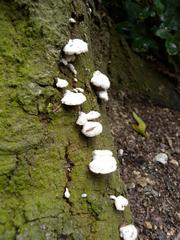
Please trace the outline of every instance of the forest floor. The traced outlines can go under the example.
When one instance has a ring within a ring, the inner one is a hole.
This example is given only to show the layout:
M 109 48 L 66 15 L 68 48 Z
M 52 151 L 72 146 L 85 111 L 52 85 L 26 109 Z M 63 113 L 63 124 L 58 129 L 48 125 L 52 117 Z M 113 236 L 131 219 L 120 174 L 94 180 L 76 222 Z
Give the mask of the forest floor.
M 120 173 L 127 187 L 128 198 L 133 215 L 134 223 L 139 228 L 139 240 L 180 240 L 180 193 L 179 189 L 180 183 L 179 165 L 178 158 L 180 155 L 180 113 L 166 108 L 162 108 L 149 103 L 143 99 L 136 99 L 124 93 L 118 94 L 113 91 L 111 94 L 108 106 L 108 115 L 110 120 L 111 130 L 115 143 L 118 148 L 118 158 L 121 166 Z M 140 135 L 133 130 L 132 125 L 134 122 L 131 111 L 135 111 L 144 121 L 147 125 L 147 131 L 149 135 L 148 139 Z M 154 160 L 154 157 L 160 153 L 165 153 L 169 156 L 167 164 L 163 164 Z M 122 154 L 120 149 L 124 150 Z

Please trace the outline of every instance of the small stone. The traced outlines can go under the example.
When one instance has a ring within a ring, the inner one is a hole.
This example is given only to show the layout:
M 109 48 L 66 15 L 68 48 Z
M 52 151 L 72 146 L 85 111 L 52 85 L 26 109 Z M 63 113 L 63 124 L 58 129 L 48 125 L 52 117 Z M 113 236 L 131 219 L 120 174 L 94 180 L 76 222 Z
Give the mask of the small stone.
M 178 160 L 177 162 L 175 159 L 172 159 L 170 162 L 171 164 L 177 167 L 179 166 Z
M 137 183 L 142 187 L 145 188 L 143 187 L 147 186 L 148 182 L 147 184 L 147 179 L 145 177 L 141 177 L 137 179 Z
M 159 153 L 159 154 L 155 156 L 154 160 L 163 164 L 163 165 L 167 164 L 168 159 L 168 155 L 165 153 Z
M 120 155 L 118 156 L 123 156 L 124 150 L 123 149 L 119 149 L 118 154 Z
M 152 225 L 149 221 L 145 221 L 144 226 L 146 227 L 144 228 L 151 229 L 154 227 Z
M 180 233 L 178 233 L 173 240 L 180 240 Z
M 180 222 L 180 212 L 175 212 L 175 214 L 176 220 Z

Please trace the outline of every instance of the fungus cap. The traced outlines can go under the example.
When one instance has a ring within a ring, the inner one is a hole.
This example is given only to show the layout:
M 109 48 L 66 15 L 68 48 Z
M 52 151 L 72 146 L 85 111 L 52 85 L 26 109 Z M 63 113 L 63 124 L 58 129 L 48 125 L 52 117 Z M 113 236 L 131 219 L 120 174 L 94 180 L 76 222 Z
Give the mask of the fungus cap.
M 76 93 L 69 90 L 66 90 L 66 91 L 63 98 L 61 100 L 62 104 L 69 105 L 69 106 L 73 106 L 80 105 L 86 101 L 86 96 L 82 93 Z
M 98 91 L 98 97 L 103 100 L 106 101 L 110 100 L 109 99 L 109 97 L 107 91 Z
M 68 86 L 69 83 L 65 80 L 63 79 L 57 78 L 57 80 L 56 87 L 60 88 L 64 88 Z
M 95 157 L 93 152 L 93 160 L 89 163 L 89 167 L 90 171 L 94 172 L 92 173 L 101 174 L 106 174 L 111 173 L 115 171 L 116 171 L 117 167 L 117 163 L 115 158 L 113 156 L 105 155 L 95 155 Z
M 70 39 L 63 49 L 64 53 L 67 55 L 75 55 L 73 54 L 79 55 L 79 54 L 88 52 L 88 44 L 84 41 L 80 39 Z
M 83 125 L 82 132 L 86 137 L 94 137 L 102 133 L 103 128 L 101 123 L 97 122 L 88 121 Z
M 98 112 L 96 111 L 91 111 L 86 114 L 87 120 L 93 120 L 98 118 L 102 115 Z
M 102 73 L 98 70 L 93 73 L 93 77 L 91 79 L 91 83 L 95 86 L 103 89 L 106 90 L 110 87 L 110 83 L 109 79 L 106 75 Z
M 70 193 L 68 188 L 67 187 L 65 188 L 64 197 L 68 199 L 69 197 L 70 199 Z
M 112 151 L 108 150 L 94 150 L 92 153 L 93 157 L 98 156 L 113 156 L 113 155 Z
M 115 201 L 114 203 L 117 210 L 122 211 L 124 211 L 125 208 L 128 204 L 128 200 L 124 197 L 120 195 L 117 197 L 113 195 L 111 195 L 110 198 L 111 199 Z
M 136 227 L 132 224 L 131 224 L 124 226 L 120 227 L 120 237 L 121 237 L 125 240 L 136 240 L 138 236 L 138 232 Z
M 83 126 L 87 121 L 86 113 L 82 112 L 79 112 L 79 116 L 76 122 L 77 125 Z

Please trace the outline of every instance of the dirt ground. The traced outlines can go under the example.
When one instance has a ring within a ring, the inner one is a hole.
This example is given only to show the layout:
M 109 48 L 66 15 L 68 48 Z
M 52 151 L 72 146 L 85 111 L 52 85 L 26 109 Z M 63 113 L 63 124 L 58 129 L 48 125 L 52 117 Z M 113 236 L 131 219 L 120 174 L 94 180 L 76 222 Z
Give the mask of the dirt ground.
M 139 240 L 180 240 L 180 183 L 179 165 L 180 147 L 180 113 L 166 108 L 155 106 L 142 99 L 136 99 L 124 93 L 118 94 L 113 91 L 111 94 L 108 106 L 108 113 L 110 121 L 112 134 L 114 138 L 115 143 L 118 148 L 118 157 L 121 166 L 120 173 L 127 187 L 128 196 L 134 219 L 134 224 L 139 228 Z M 135 123 L 132 116 L 132 111 L 135 111 L 144 121 L 147 125 L 147 131 L 150 137 L 147 139 L 135 132 L 132 127 L 132 124 Z M 154 157 L 160 153 L 166 153 L 168 156 L 168 161 L 165 165 L 154 160 Z M 122 156 L 120 149 L 124 150 Z

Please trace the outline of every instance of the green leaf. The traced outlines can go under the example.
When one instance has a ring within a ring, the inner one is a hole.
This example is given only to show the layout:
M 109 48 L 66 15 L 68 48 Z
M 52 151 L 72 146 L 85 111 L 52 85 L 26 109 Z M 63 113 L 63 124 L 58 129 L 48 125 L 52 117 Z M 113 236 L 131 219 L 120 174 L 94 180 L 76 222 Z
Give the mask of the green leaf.
M 154 0 L 154 4 L 156 12 L 160 15 L 161 14 L 162 14 L 165 8 L 166 7 L 162 4 L 161 0 Z
M 144 121 L 134 112 L 132 112 L 133 118 L 136 120 L 137 124 L 133 124 L 132 126 L 134 130 L 140 134 L 145 137 L 148 137 L 148 133 L 146 131 L 147 126 L 146 125 Z
M 132 44 L 133 49 L 137 52 L 146 52 L 150 49 L 156 49 L 157 47 L 156 43 L 151 39 L 143 36 L 137 36 L 139 37 L 135 37 Z
M 166 39 L 171 36 L 170 35 L 170 34 L 168 29 L 166 28 L 162 28 L 158 29 L 155 33 L 155 35 L 161 38 L 162 39 Z
M 169 55 L 177 55 L 178 53 L 178 47 L 174 39 L 170 38 L 171 39 L 167 39 L 165 43 L 165 46 L 167 51 Z

